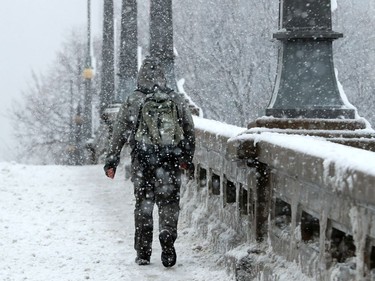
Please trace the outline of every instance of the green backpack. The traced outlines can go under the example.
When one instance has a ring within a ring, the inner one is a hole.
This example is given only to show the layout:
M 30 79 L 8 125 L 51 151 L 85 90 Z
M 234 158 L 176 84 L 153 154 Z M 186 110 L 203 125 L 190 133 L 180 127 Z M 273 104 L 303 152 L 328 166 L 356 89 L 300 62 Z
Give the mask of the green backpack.
M 171 98 L 168 92 L 164 92 L 157 89 L 156 91 L 147 95 L 139 114 L 138 127 L 135 134 L 135 140 L 141 144 L 159 146 L 159 147 L 166 146 L 177 146 L 183 138 L 183 131 L 179 119 L 178 108 L 175 102 Z

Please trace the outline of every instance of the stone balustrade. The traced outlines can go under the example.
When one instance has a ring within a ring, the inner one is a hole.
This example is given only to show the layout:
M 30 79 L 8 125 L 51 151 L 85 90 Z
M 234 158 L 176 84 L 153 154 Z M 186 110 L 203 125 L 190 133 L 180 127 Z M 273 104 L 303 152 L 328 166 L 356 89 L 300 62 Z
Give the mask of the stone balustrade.
M 318 280 L 331 280 L 333 272 L 343 280 L 365 280 L 371 278 L 371 270 L 375 268 L 375 228 L 372 223 L 375 219 L 375 153 L 326 141 L 322 138 L 264 132 L 256 133 L 237 127 L 205 119 L 195 117 L 196 130 L 195 181 L 190 192 L 199 197 L 207 216 L 203 219 L 218 220 L 215 227 L 201 229 L 201 233 L 211 240 L 215 247 L 224 253 L 240 245 L 258 245 L 261 249 L 264 245 L 276 255 L 284 257 L 288 261 L 295 261 L 303 273 Z M 238 275 L 257 276 L 262 272 L 264 280 L 277 280 L 267 276 L 272 276 L 272 265 L 264 262 L 252 267 L 237 259 L 231 263 Z M 250 251 L 244 260 L 253 260 L 263 251 Z M 197 223 L 199 214 L 191 214 L 191 221 Z

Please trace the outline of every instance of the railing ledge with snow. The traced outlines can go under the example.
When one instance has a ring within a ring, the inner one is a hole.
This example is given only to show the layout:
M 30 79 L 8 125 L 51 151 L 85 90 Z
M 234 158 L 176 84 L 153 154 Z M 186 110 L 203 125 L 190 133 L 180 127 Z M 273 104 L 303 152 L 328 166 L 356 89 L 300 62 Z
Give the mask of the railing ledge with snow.
M 284 257 L 290 261 L 297 261 L 303 272 L 320 280 L 329 280 L 333 272 L 346 272 L 343 280 L 361 280 L 369 277 L 375 266 L 375 227 L 371 226 L 375 218 L 375 153 L 326 141 L 322 138 L 297 135 L 289 135 L 269 132 L 251 133 L 245 129 L 202 118 L 194 118 L 196 129 L 195 179 L 196 183 L 196 191 L 204 190 L 202 202 L 207 205 L 217 201 L 213 211 L 235 214 L 220 216 L 229 225 L 239 224 L 238 231 L 244 231 L 236 234 L 251 243 L 267 240 L 274 253 Z M 226 249 L 237 245 L 233 243 Z

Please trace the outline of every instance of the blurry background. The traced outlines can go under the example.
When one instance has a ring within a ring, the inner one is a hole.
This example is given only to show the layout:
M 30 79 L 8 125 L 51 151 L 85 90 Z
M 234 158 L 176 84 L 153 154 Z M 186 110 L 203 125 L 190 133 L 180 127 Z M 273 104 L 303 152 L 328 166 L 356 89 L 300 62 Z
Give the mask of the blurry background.
M 2 1 L 0 12 L 0 131 L 0 161 L 9 160 L 15 158 L 14 142 L 9 114 L 10 108 L 20 102 L 21 92 L 25 90 L 30 82 L 32 70 L 37 74 L 45 72 L 54 61 L 58 50 L 67 36 L 75 29 L 85 28 L 87 23 L 87 0 L 12 0 L 10 1 Z M 102 13 L 102 0 L 91 0 L 93 33 L 100 32 Z

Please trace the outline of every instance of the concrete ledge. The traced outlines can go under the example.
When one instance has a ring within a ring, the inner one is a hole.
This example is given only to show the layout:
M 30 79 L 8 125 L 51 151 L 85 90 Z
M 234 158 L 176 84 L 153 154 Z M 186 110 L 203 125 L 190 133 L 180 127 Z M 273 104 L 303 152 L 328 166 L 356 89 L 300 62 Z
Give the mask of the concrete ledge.
M 328 139 L 329 141 L 340 144 L 358 148 L 370 151 L 375 152 L 375 137 L 367 138 L 337 138 L 333 137 L 333 138 Z
M 248 125 L 249 129 L 254 127 L 267 128 L 298 130 L 357 130 L 366 128 L 366 124 L 363 120 L 359 119 L 330 119 L 310 118 L 312 119 L 304 118 L 271 118 L 263 117 L 257 119 L 253 122 Z
M 240 139 L 236 138 L 237 139 L 229 140 L 227 144 L 227 149 L 226 158 L 230 160 L 246 159 L 255 158 L 257 154 L 256 145 L 255 145 L 253 140 L 244 139 Z
M 295 267 L 295 276 L 288 276 L 288 280 L 331 280 L 332 276 L 340 276 L 341 280 L 362 280 L 357 276 L 369 276 L 374 261 L 375 241 L 375 226 L 371 225 L 375 218 L 375 194 L 374 153 L 340 145 L 332 142 L 371 147 L 374 143 L 373 131 L 366 129 L 354 129 L 363 125 L 344 121 L 343 127 L 350 126 L 354 130 L 335 130 L 281 129 L 256 127 L 235 135 L 227 132 L 225 123 L 221 126 L 223 134 L 212 128 L 211 123 L 205 128 L 197 128 L 197 149 L 195 157 L 197 185 L 187 198 L 198 196 L 201 203 L 184 210 L 191 214 L 192 222 L 217 252 L 222 254 L 228 269 L 235 272 L 237 280 L 250 280 L 260 278 L 264 280 L 274 280 L 285 277 L 281 264 L 289 269 Z M 344 241 L 346 247 L 358 247 L 367 258 L 360 258 L 361 254 L 349 252 L 337 263 L 338 248 L 337 239 L 349 236 L 351 240 Z M 236 200 L 227 202 L 228 190 L 236 189 Z M 220 181 L 220 190 L 216 189 L 212 193 L 212 180 Z M 217 221 L 214 227 L 206 227 L 205 222 L 213 220 Z M 326 128 L 336 123 L 335 119 L 322 126 Z M 317 119 L 313 126 L 321 126 Z M 285 207 L 288 211 L 286 215 L 282 213 Z M 357 232 L 358 226 L 363 231 Z M 281 224 L 286 223 L 285 229 Z

